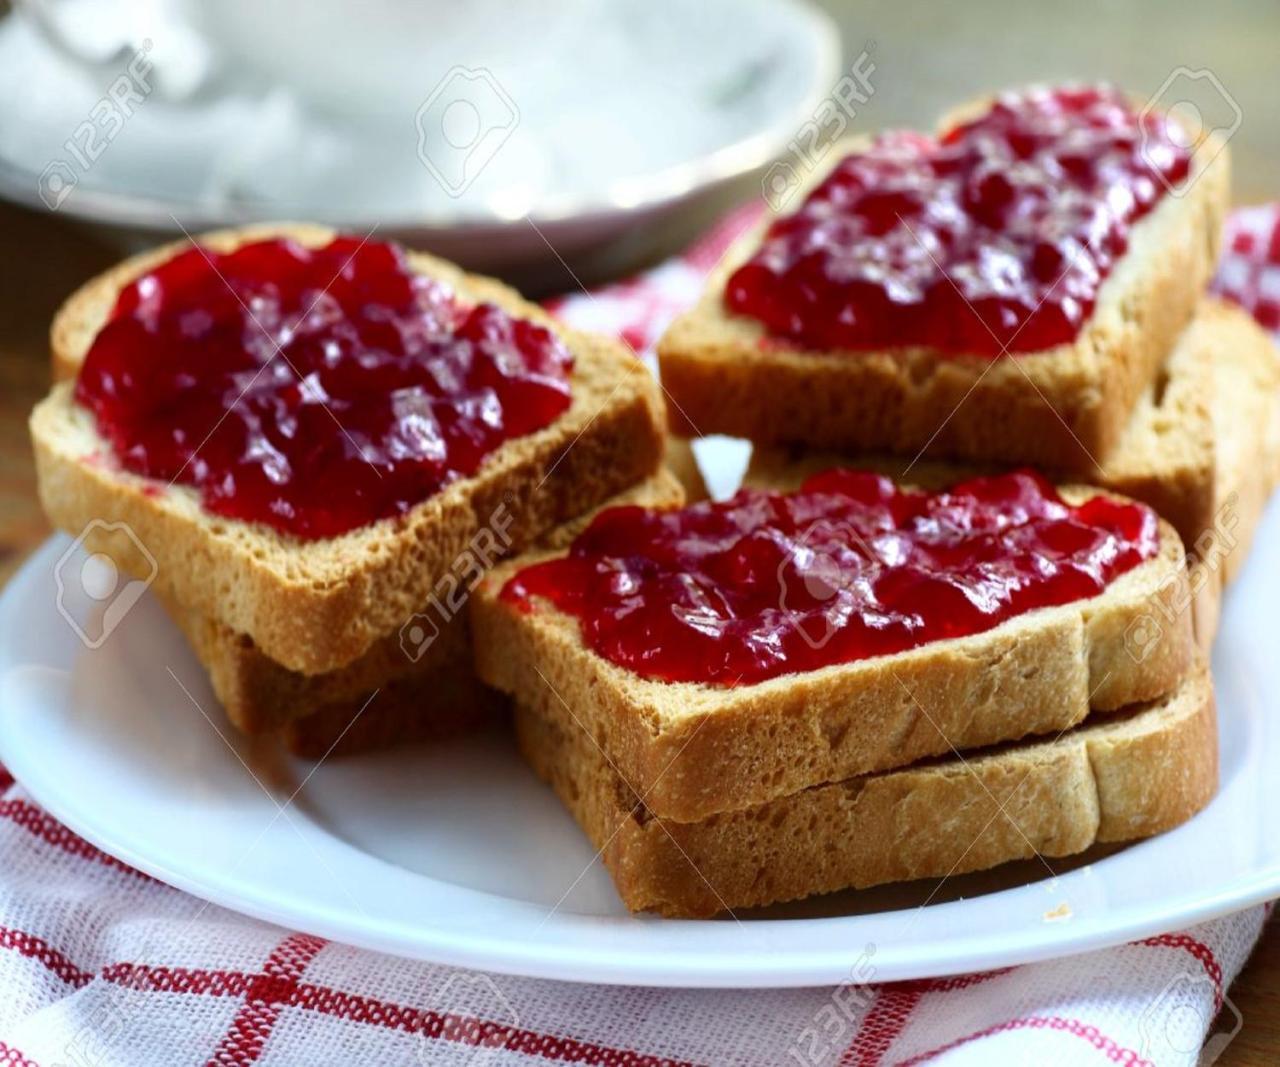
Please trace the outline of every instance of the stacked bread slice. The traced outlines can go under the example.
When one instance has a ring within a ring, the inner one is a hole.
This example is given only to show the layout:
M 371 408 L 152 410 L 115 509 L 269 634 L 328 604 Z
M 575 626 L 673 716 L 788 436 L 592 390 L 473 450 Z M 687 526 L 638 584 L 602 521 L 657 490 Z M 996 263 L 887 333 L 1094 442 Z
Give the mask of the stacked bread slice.
M 1280 473 L 1280 367 L 1271 341 L 1246 314 L 1205 296 L 1227 204 L 1226 155 L 1196 153 L 1183 183 L 1139 219 L 1073 341 L 1039 350 L 968 356 L 914 345 L 842 350 L 810 348 L 729 307 L 725 286 L 770 230 L 768 221 L 729 251 L 696 308 L 675 321 L 658 348 L 678 432 L 745 436 L 755 445 L 746 484 L 779 510 L 808 477 L 837 468 L 868 469 L 926 491 L 1015 468 L 1036 467 L 1073 503 L 1104 494 L 1139 502 L 1160 515 L 1159 551 L 1092 597 L 1020 614 L 982 633 L 927 641 L 909 650 L 795 671 L 749 685 L 656 678 L 622 664 L 598 624 L 554 596 L 511 596 L 529 567 L 568 557 L 558 549 L 499 566 L 480 586 L 472 611 L 480 678 L 513 697 L 521 749 L 593 839 L 628 908 L 697 916 L 896 880 L 944 877 L 1031 856 L 1060 857 L 1169 830 L 1208 804 L 1217 785 L 1216 718 L 1207 660 L 1222 588 L 1241 565 L 1257 518 Z M 670 562 L 665 557 L 609 560 L 622 584 Z M 812 188 L 862 143 L 850 143 L 813 179 Z M 685 509 L 689 529 L 704 529 L 705 514 Z M 568 553 L 591 551 L 590 534 Z
M 448 285 L 462 302 L 494 304 L 512 316 L 554 330 L 573 356 L 569 407 L 547 427 L 506 441 L 470 476 L 452 482 L 405 513 L 330 538 L 300 541 L 258 523 L 229 520 L 205 510 L 193 488 L 135 475 L 114 460 L 90 413 L 74 399 L 75 376 L 126 285 L 190 247 L 186 242 L 133 258 L 80 288 L 58 312 L 51 333 L 55 386 L 30 419 L 42 501 L 52 521 L 72 533 L 87 530 L 86 548 L 111 555 L 124 570 L 146 574 L 149 562 L 136 558 L 139 542 L 155 561 L 154 589 L 188 637 L 232 723 L 248 733 L 277 733 L 299 754 L 319 755 L 435 736 L 482 724 L 501 711 L 500 702 L 473 677 L 465 609 L 440 611 L 441 582 L 456 602 L 477 566 L 492 565 L 495 543 L 504 554 L 565 538 L 594 510 L 611 501 L 675 506 L 684 500 L 683 486 L 663 467 L 664 411 L 657 384 L 622 345 L 565 328 L 508 288 L 424 254 L 408 254 L 413 270 Z M 322 226 L 257 226 L 203 235 L 197 242 L 208 251 L 227 252 L 257 241 L 285 238 L 306 247 L 322 247 L 336 236 Z

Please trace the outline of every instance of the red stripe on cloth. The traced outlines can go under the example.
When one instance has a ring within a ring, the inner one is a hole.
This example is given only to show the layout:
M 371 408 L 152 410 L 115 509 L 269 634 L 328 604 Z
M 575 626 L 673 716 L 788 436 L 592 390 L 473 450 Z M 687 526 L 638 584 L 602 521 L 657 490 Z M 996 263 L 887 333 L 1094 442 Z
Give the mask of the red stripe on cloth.
M 689 1063 L 552 1035 L 480 1019 L 419 1009 L 296 980 L 275 985 L 267 991 L 279 998 L 274 1007 L 296 1007 L 348 1021 L 388 1028 L 447 1042 L 513 1050 L 555 1061 L 598 1064 L 604 1067 L 697 1067 Z M 150 966 L 122 963 L 109 966 L 101 972 L 102 979 L 136 989 L 215 996 L 251 996 L 268 976 L 238 972 Z M 210 1062 L 219 1065 L 254 1061 L 235 1058 L 221 1047 Z M 260 1042 L 255 1056 L 261 1053 Z
M 104 968 L 99 976 L 104 980 L 133 990 L 146 991 L 187 993 L 199 995 L 243 997 L 249 990 L 255 976 L 241 972 L 162 967 L 128 963 L 117 963 Z
M 75 834 L 37 806 L 21 799 L 0 800 L 0 819 L 7 819 L 36 837 L 66 852 L 136 876 L 148 881 L 156 880 L 97 848 Z
M 420 1034 L 429 1039 L 519 1052 L 555 1061 L 592 1064 L 601 1067 L 695 1067 L 689 1063 L 528 1030 L 516 1025 L 507 1025 L 470 1017 L 418 1009 L 313 985 L 301 983 L 290 1000 L 290 1004 L 346 1020 Z
M 4 766 L 0 765 L 0 791 L 6 790 L 15 784 L 15 780 L 12 774 Z
M 0 1063 L 8 1067 L 40 1067 L 37 1063 L 24 1055 L 16 1049 L 0 1040 Z
M 62 953 L 37 936 L 0 925 L 0 949 L 7 949 L 27 958 L 35 960 L 64 982 L 77 988 L 87 985 L 92 978 L 92 974 L 79 968 Z
M 883 987 L 878 993 L 851 1044 L 841 1056 L 837 1067 L 879 1067 L 886 1054 L 903 1031 L 911 1015 L 924 995 L 925 990 L 906 988 L 907 982 Z
M 1186 951 L 1199 961 L 1214 986 L 1214 1007 L 1215 1013 L 1221 1008 L 1223 997 L 1223 971 L 1213 952 L 1207 944 L 1184 933 L 1159 935 L 1132 943 L 1139 946 L 1168 947 Z
M 852 1042 L 839 1061 L 839 1067 L 877 1067 L 903 1030 L 909 1017 L 925 993 L 957 991 L 979 985 L 1014 971 L 1013 966 L 988 971 L 938 978 L 903 981 L 883 986 Z
M 245 1002 L 233 1020 L 230 1029 L 209 1060 L 210 1067 L 240 1067 L 257 1061 L 284 1005 L 297 988 L 304 970 L 327 943 L 324 939 L 305 934 L 293 934 L 281 941 L 267 959 L 261 974 L 253 976 L 245 993 Z
M 1076 1019 L 1053 1016 L 1028 1016 L 1009 1020 L 962 1037 L 933 1049 L 899 1062 L 895 1067 L 912 1067 L 943 1054 L 965 1044 L 1004 1032 L 1026 1029 L 1047 1029 L 1070 1034 L 1087 1041 L 1113 1062 L 1125 1064 L 1129 1067 L 1156 1067 L 1151 1061 L 1141 1057 L 1137 1052 L 1123 1047 L 1093 1026 Z

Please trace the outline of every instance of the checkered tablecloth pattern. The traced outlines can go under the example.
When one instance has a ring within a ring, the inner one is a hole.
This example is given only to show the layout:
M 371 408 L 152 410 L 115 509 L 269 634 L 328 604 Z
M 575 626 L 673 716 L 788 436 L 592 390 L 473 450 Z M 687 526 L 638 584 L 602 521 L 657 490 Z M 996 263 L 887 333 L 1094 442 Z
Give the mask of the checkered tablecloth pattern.
M 519 1065 L 570 1063 L 639 1067 L 663 1064 L 740 1065 L 744 1067 L 1012 1063 L 1190 1065 L 1217 1016 L 1207 1055 L 1220 1051 L 1240 1022 L 1227 992 L 1271 910 L 1260 906 L 1195 927 L 1096 953 L 980 974 L 882 985 L 775 991 L 689 991 L 578 985 L 471 973 L 378 955 L 236 915 L 161 884 L 101 852 L 61 826 L 0 769 L 0 1067 L 89 1067 L 122 1064 L 454 1064 Z M 645 355 L 672 315 L 688 304 L 732 237 L 757 216 L 743 208 L 685 254 L 635 279 L 555 302 L 555 311 L 580 326 L 616 333 Z M 1280 329 L 1280 211 L 1260 207 L 1241 210 L 1231 218 L 1217 289 L 1247 307 L 1272 331 Z

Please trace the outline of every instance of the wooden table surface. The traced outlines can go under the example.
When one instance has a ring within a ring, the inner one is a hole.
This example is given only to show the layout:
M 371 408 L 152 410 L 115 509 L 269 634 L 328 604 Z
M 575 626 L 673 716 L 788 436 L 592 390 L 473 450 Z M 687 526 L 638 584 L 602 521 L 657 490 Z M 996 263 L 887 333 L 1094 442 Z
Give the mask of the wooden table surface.
M 117 257 L 115 250 L 82 229 L 59 218 L 27 212 L 0 203 L 0 586 L 51 531 L 37 503 L 31 453 L 26 424 L 30 408 L 48 389 L 47 325 L 58 304 L 80 283 L 110 265 Z M 1272 925 L 1257 952 L 1229 995 L 1244 1018 L 1244 1026 L 1218 1062 L 1224 1065 L 1280 1064 L 1280 927 Z

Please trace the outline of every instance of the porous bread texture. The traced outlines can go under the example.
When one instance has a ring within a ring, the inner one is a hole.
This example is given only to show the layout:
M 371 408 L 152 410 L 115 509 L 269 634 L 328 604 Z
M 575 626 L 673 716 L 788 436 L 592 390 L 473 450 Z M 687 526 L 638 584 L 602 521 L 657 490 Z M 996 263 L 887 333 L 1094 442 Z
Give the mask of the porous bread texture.
M 299 721 L 320 713 L 328 724 L 351 718 L 377 689 L 381 691 L 362 717 L 403 721 L 402 733 L 408 741 L 418 719 L 470 720 L 463 705 L 470 703 L 493 704 L 492 694 L 474 679 L 467 605 L 446 620 L 431 605 L 419 606 L 424 626 L 434 627 L 434 635 L 424 648 L 402 638 L 402 627 L 380 639 L 352 663 L 327 673 L 308 675 L 285 668 L 258 649 L 248 635 L 238 634 L 217 620 L 171 601 L 165 604 L 210 676 L 211 686 L 235 727 L 248 734 L 283 732 L 285 737 L 331 737 L 324 725 Z M 665 470 L 612 498 L 601 507 L 632 505 L 672 508 L 685 502 L 685 491 L 674 475 Z M 566 547 L 601 508 L 554 528 L 539 541 L 544 548 Z M 340 751 L 349 751 L 361 740 L 365 749 L 375 739 L 384 744 L 398 739 L 398 731 L 365 723 L 356 737 L 346 739 Z M 397 701 L 406 709 L 383 716 L 387 705 Z M 431 728 L 424 722 L 420 732 Z
M 1200 666 L 1163 700 L 1080 726 L 1063 735 L 818 786 L 750 808 L 684 824 L 662 818 L 651 810 L 640 786 L 621 777 L 583 730 L 521 707 L 514 714 L 523 756 L 554 789 L 598 849 L 625 905 L 633 911 L 651 910 L 670 917 L 701 917 L 839 890 L 914 879 L 946 877 L 1033 856 L 1058 857 L 1080 853 L 1096 843 L 1121 842 L 1152 836 L 1184 822 L 1207 804 L 1217 789 L 1217 733 L 1212 685 L 1207 670 Z
M 648 371 L 617 342 L 565 328 L 499 282 L 471 275 L 431 256 L 409 253 L 413 267 L 449 283 L 465 299 L 490 302 L 556 330 L 574 355 L 571 407 L 547 428 L 503 443 L 471 476 L 450 484 L 406 513 L 329 539 L 304 542 L 260 524 L 219 517 L 204 510 L 195 490 L 142 478 L 119 469 L 91 414 L 73 401 L 71 382 L 59 383 L 32 413 L 31 424 L 41 501 L 54 524 L 79 535 L 94 520 L 127 524 L 156 562 L 155 586 L 170 599 L 251 637 L 261 652 L 292 670 L 316 675 L 349 664 L 416 610 L 469 545 L 501 515 L 512 549 L 529 546 L 554 526 L 593 507 L 658 470 L 664 445 L 662 394 Z M 63 364 L 77 362 L 105 319 L 120 285 L 164 255 L 153 253 L 120 266 L 81 289 L 59 312 L 52 335 Z M 324 243 L 333 233 L 321 227 L 274 226 L 222 233 L 207 240 L 214 248 L 271 235 L 287 235 L 307 244 Z M 133 551 L 127 537 L 96 524 L 85 539 L 88 550 L 126 557 Z
M 731 688 L 645 679 L 599 656 L 582 642 L 579 621 L 539 598 L 526 610 L 500 598 L 501 587 L 515 572 L 549 554 L 536 553 L 504 563 L 485 577 L 473 595 L 471 613 L 477 672 L 483 681 L 540 714 L 580 721 L 658 816 L 686 823 L 748 807 L 826 782 L 905 765 L 927 757 L 1073 727 L 1088 715 L 1171 693 L 1192 665 L 1194 652 L 1184 551 L 1175 530 L 1162 520 L 1158 555 L 1112 581 L 1102 594 L 1079 602 L 1025 613 L 979 635 L 932 642 L 907 652 L 841 664 Z M 1064 487 L 1063 495 L 1075 502 L 1100 492 L 1094 488 Z
M 1100 288 L 1096 306 L 1074 342 L 1037 352 L 997 357 L 944 353 L 923 346 L 871 351 L 811 351 L 768 336 L 759 321 L 729 311 L 724 302 L 726 280 L 757 248 L 769 220 L 738 240 L 712 275 L 696 307 L 675 319 L 658 344 L 661 379 L 672 401 L 673 429 L 685 435 L 723 433 L 766 444 L 803 444 L 819 448 L 928 454 L 936 457 L 1033 463 L 1087 475 L 1117 447 L 1132 409 L 1191 318 L 1216 262 L 1222 222 L 1228 205 L 1229 165 L 1225 149 L 1198 168 L 1184 195 L 1168 195 L 1132 228 L 1129 247 Z M 830 154 L 832 162 L 796 194 L 796 205 L 848 153 L 866 147 L 866 137 L 839 144 Z

